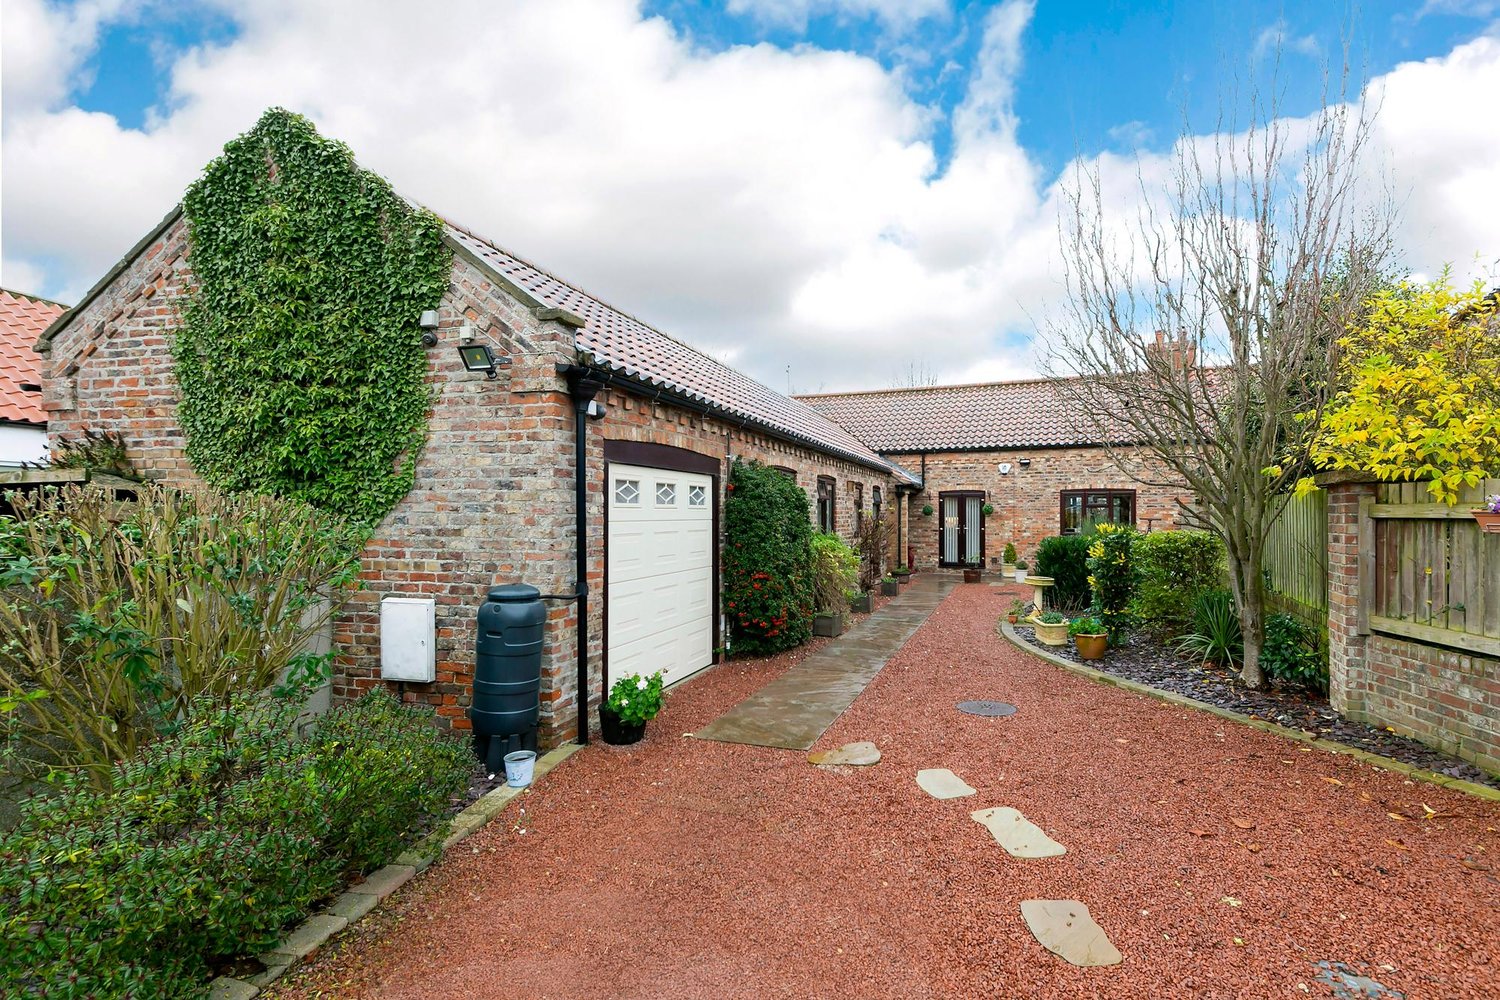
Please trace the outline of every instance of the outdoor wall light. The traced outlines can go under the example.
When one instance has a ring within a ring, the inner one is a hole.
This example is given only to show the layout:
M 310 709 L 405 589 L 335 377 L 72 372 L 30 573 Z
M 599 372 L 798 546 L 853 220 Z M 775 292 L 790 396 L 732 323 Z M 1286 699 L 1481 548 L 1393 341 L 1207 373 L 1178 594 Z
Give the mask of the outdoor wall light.
M 1030 458 L 1022 458 L 1017 461 L 1021 468 L 1026 468 L 1030 466 L 1031 462 Z
M 459 345 L 458 350 L 467 371 L 476 372 L 485 372 L 488 379 L 493 380 L 499 377 L 495 366 L 505 359 L 497 359 L 486 344 Z
M 439 316 L 437 310 L 429 310 L 421 311 L 418 322 L 418 326 L 423 329 L 435 329 L 439 324 Z

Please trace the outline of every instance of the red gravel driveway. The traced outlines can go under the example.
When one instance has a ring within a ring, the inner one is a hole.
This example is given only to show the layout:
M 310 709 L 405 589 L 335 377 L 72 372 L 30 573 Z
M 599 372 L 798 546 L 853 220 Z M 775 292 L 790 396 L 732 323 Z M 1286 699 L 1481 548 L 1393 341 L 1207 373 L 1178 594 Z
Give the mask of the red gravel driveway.
M 1500 807 L 1069 674 L 1014 648 L 994 632 L 1006 599 L 986 585 L 959 586 L 818 744 L 818 749 L 872 739 L 885 755 L 875 768 L 816 769 L 800 753 L 684 739 L 796 660 L 721 666 L 679 688 L 637 748 L 586 747 L 279 991 L 278 996 L 687 998 L 770 997 L 1296 997 L 1333 995 L 1315 979 L 1317 961 L 1341 962 L 1414 1000 L 1500 997 Z M 1078 970 L 1040 948 L 1020 919 L 1019 902 L 1028 898 L 1079 898 L 1125 956 L 1118 967 Z M 1011 859 L 968 814 L 1000 804 L 1016 807 L 1068 848 L 1059 859 Z M 937 802 L 915 786 L 916 770 L 948 766 L 979 791 L 974 797 Z M 959 715 L 952 706 L 969 697 L 1014 701 L 1020 713 L 1000 720 Z

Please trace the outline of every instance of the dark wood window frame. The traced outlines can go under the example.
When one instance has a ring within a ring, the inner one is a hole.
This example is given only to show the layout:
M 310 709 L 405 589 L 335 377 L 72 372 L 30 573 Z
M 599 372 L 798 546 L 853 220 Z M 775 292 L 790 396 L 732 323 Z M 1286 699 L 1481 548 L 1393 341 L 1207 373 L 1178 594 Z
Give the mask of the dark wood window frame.
M 1090 508 L 1101 508 L 1110 521 L 1134 526 L 1137 518 L 1137 491 L 1133 489 L 1084 489 L 1059 491 L 1059 534 L 1077 534 L 1077 527 L 1068 527 L 1068 509 L 1070 499 L 1079 499 L 1079 517 L 1080 523 L 1089 519 Z M 1116 517 L 1117 501 L 1124 501 L 1128 514 L 1124 518 Z
M 864 497 L 864 483 L 852 483 L 854 510 L 854 529 L 856 533 L 862 530 L 864 517 L 863 501 Z
M 817 479 L 816 505 L 817 525 L 820 531 L 831 533 L 835 532 L 835 506 L 836 484 L 833 478 L 820 475 Z
M 872 487 L 872 512 L 877 521 L 880 519 L 882 508 L 882 491 L 880 485 L 876 485 Z

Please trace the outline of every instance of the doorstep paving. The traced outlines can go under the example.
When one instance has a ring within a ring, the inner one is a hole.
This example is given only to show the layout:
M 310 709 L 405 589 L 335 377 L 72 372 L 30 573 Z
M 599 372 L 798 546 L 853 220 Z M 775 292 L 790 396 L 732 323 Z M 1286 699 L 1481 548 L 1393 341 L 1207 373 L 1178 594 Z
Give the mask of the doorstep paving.
M 795 750 L 809 750 L 829 726 L 847 709 L 902 645 L 915 633 L 958 582 L 958 577 L 922 573 L 902 593 L 858 625 L 693 735 L 703 739 Z

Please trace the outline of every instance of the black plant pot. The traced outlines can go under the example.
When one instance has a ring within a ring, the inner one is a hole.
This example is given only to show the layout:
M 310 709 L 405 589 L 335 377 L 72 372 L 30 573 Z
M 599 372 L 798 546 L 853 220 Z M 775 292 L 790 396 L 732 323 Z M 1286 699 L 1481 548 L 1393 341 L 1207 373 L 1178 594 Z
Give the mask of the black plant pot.
M 605 705 L 599 707 L 600 735 L 605 743 L 620 746 L 629 745 L 639 742 L 644 736 L 646 723 L 629 724 L 622 721 L 619 716 Z
M 899 592 L 899 583 L 895 580 L 881 582 L 882 595 L 887 596 L 896 596 Z
M 858 613 L 870 613 L 873 609 L 872 594 L 869 592 L 863 592 L 858 596 L 851 599 L 851 611 Z

